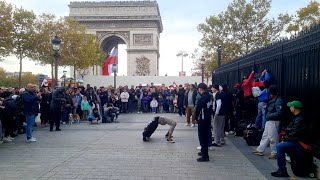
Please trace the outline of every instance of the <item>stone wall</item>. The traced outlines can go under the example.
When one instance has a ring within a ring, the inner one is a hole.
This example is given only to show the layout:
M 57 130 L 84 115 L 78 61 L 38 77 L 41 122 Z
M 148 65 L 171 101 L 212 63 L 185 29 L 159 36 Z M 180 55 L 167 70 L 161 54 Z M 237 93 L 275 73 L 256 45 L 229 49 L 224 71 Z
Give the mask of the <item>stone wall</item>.
M 192 83 L 201 83 L 201 76 L 186 76 L 182 77 L 178 76 L 117 76 L 116 79 L 116 86 L 122 85 L 120 86 L 126 85 L 130 86 L 132 85 L 136 86 L 140 84 L 149 84 L 152 82 L 155 84 L 160 84 L 164 83 L 166 85 L 172 85 L 174 81 L 175 83 L 179 85 L 179 84 Z M 114 85 L 114 76 L 92 76 L 86 75 L 84 78 L 84 85 L 89 84 L 92 86 L 98 86 L 96 87 Z

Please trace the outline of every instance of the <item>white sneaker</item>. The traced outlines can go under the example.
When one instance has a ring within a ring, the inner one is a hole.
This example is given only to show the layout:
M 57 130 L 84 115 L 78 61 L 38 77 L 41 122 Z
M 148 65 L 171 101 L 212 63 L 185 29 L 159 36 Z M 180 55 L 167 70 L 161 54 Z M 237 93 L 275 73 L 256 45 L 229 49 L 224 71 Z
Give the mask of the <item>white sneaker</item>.
M 229 134 L 234 134 L 234 131 L 229 131 Z
M 26 140 L 26 142 L 37 142 L 36 138 L 32 137 L 31 138 Z
M 214 148 L 215 147 L 211 146 L 207 149 L 212 150 L 214 150 Z
M 193 125 L 192 123 L 191 127 L 195 127 L 194 123 Z
M 14 140 L 14 138 L 10 136 L 8 136 L 9 139 Z
M 61 123 L 64 125 L 67 123 L 65 122 Z
M 196 150 L 201 150 L 201 146 L 200 146 L 196 148 L 198 149 Z
M 12 140 L 8 137 L 4 137 L 3 140 L 4 143 L 12 142 Z
M 227 132 L 225 132 L 225 135 L 229 135 L 229 133 Z

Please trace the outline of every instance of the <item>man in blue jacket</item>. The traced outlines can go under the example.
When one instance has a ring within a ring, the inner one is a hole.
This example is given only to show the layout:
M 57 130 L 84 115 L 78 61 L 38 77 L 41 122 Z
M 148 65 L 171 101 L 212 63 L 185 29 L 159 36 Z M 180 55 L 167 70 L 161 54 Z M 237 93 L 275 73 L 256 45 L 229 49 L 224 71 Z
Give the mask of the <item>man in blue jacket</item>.
M 41 99 L 41 93 L 35 94 L 35 88 L 33 84 L 29 83 L 27 86 L 27 90 L 25 92 L 23 96 L 24 108 L 24 114 L 26 117 L 26 134 L 27 138 L 26 142 L 36 142 L 37 140 L 32 135 L 32 129 L 34 125 L 35 122 L 35 118 L 39 111 L 39 102 Z

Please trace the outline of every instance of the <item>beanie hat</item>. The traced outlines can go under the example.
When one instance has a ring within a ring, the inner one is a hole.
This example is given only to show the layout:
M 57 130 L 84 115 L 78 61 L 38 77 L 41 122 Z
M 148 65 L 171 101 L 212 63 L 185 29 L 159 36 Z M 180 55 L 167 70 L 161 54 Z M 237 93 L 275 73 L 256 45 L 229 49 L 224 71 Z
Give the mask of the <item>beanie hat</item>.
M 299 101 L 291 101 L 293 102 L 288 102 L 287 105 L 289 107 L 294 107 L 296 109 L 302 109 L 303 107 L 302 103 Z

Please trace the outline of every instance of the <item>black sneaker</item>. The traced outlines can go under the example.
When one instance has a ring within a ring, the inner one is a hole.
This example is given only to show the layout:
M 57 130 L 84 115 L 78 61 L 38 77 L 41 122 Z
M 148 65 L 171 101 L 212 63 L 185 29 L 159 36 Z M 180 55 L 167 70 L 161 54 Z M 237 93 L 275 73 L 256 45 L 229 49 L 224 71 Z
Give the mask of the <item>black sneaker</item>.
M 215 143 L 213 143 L 212 146 L 217 147 L 222 147 L 222 146 Z
M 288 173 L 285 171 L 281 171 L 277 170 L 279 171 L 273 172 L 271 174 L 272 176 L 277 177 L 289 177 Z
M 61 129 L 56 129 L 56 131 L 61 131 Z
M 143 137 L 143 141 L 146 142 L 147 141 L 146 137 Z
M 200 162 L 205 162 L 209 161 L 209 158 L 205 158 L 201 157 L 202 158 L 198 158 L 197 161 Z
M 198 152 L 198 156 L 202 156 L 202 152 Z

